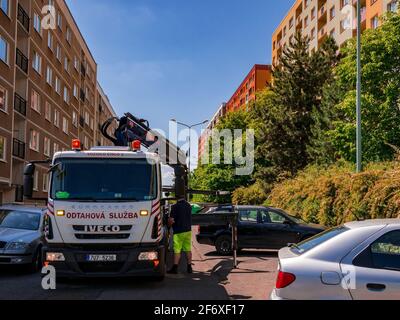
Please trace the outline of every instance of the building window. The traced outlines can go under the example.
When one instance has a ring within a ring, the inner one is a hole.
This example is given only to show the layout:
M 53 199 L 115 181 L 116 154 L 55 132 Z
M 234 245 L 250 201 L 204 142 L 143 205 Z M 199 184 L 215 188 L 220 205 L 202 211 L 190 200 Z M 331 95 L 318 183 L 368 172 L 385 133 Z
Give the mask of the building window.
M 379 20 L 378 16 L 374 16 L 371 20 L 371 28 L 373 29 L 377 29 L 379 26 Z
M 6 89 L 0 86 L 0 110 L 5 111 L 7 111 L 7 99 L 8 93 Z
M 55 110 L 54 113 L 54 125 L 57 127 L 59 127 L 60 121 L 60 112 L 57 110 Z
M 46 172 L 44 175 L 43 173 L 43 192 L 48 192 L 49 180 L 49 176 Z
M 0 9 L 7 15 L 9 15 L 9 0 L 0 0 Z
M 72 36 L 72 35 L 71 31 L 69 27 L 67 27 L 66 38 L 67 42 L 70 44 L 71 44 Z
M 294 23 L 294 18 L 292 17 L 289 21 L 289 29 L 291 29 L 293 27 Z
M 48 32 L 48 49 L 49 47 L 52 51 L 53 49 L 53 36 L 51 32 L 49 30 Z
M 309 16 L 305 17 L 304 22 L 304 26 L 307 27 L 308 27 L 308 17 Z
M 73 110 L 72 117 L 72 122 L 73 126 L 78 127 L 78 116 L 76 112 L 74 111 Z
M 57 42 L 56 52 L 56 56 L 57 60 L 61 61 L 62 55 L 61 48 L 59 44 Z
M 74 60 L 74 66 L 77 71 L 79 70 L 79 61 L 77 57 L 75 55 Z
M 333 6 L 330 10 L 330 20 L 334 19 L 336 15 L 336 13 L 335 6 Z
M 345 6 L 350 5 L 350 0 L 341 0 L 341 8 L 343 9 Z
M 49 66 L 47 66 L 46 77 L 46 81 L 51 87 L 52 85 L 53 71 L 51 67 Z
M 304 8 L 307 8 L 309 6 L 310 2 L 310 0 L 305 0 L 304 3 Z
M 311 20 L 313 20 L 316 16 L 316 8 L 314 7 L 311 11 Z
M 48 102 L 46 102 L 45 105 L 45 119 L 50 122 L 51 122 L 51 104 Z
M 64 60 L 64 68 L 69 74 L 70 70 L 70 61 L 68 57 L 65 57 Z
M 392 1 L 388 4 L 387 9 L 390 12 L 397 12 L 398 8 L 398 5 L 397 0 L 394 0 Z
M 58 27 L 62 30 L 63 17 L 62 16 L 60 12 L 59 12 L 57 16 L 57 23 Z
M 49 138 L 45 137 L 44 140 L 44 155 L 46 156 L 50 156 L 51 152 L 51 142 Z
M 57 94 L 61 95 L 61 81 L 56 75 L 55 84 L 55 89 L 57 93 Z
M 0 161 L 6 161 L 6 138 L 2 136 L 0 136 Z
M 8 43 L 3 36 L 0 35 L 0 59 L 7 64 L 8 64 L 8 59 L 9 55 L 8 50 L 9 52 L 9 47 Z
M 85 115 L 85 124 L 89 126 L 90 122 L 90 116 L 88 112 L 86 110 Z
M 73 94 L 75 98 L 78 98 L 79 90 L 78 91 L 78 87 L 74 82 L 73 90 Z
M 41 24 L 41 19 L 39 15 L 35 11 L 34 16 L 34 29 L 40 34 L 42 33 Z
M 84 139 L 84 145 L 86 149 L 87 149 L 91 148 L 89 146 L 89 140 L 87 136 L 85 136 Z
M 34 90 L 32 90 L 31 93 L 31 108 L 37 112 L 40 113 L 40 99 L 41 99 L 39 94 Z
M 56 142 L 55 144 L 54 142 L 53 147 L 54 154 L 58 152 L 59 152 L 59 146 Z
M 67 118 L 63 117 L 63 132 L 66 134 L 68 134 L 69 131 L 68 120 Z
M 39 74 L 41 74 L 41 68 L 42 58 L 38 53 L 34 51 L 33 53 L 32 66 L 35 71 Z
M 37 169 L 34 174 L 34 183 L 33 190 L 37 192 L 39 188 L 38 185 L 39 187 L 39 173 Z
M 38 152 L 39 152 L 39 140 L 40 138 L 39 133 L 35 130 L 31 130 L 30 133 L 30 149 L 35 151 Z
M 314 40 L 316 35 L 316 31 L 314 27 L 311 31 L 311 40 Z
M 68 104 L 69 104 L 70 97 L 68 88 L 66 87 L 64 87 L 64 102 Z

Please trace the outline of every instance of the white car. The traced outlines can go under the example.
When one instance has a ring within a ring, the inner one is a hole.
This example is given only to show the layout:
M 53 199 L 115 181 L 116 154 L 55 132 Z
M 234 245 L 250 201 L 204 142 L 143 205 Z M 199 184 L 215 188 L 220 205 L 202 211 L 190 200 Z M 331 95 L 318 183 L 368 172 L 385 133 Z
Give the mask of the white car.
M 276 286 L 271 295 L 271 300 L 400 300 L 400 220 L 389 219 L 387 220 L 372 220 L 348 223 L 340 227 L 326 231 L 297 245 L 292 245 L 279 251 L 279 271 Z

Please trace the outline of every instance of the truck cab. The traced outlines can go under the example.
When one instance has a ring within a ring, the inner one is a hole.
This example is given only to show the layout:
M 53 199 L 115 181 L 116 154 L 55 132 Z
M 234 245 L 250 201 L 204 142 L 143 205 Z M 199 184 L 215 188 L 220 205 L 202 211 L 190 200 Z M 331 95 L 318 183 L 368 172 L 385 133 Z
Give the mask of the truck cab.
M 50 167 L 50 184 L 46 220 L 46 244 L 43 250 L 43 257 L 45 264 L 54 266 L 58 277 L 73 277 L 150 276 L 163 279 L 165 273 L 166 239 L 166 230 L 163 221 L 161 166 L 160 159 L 157 154 L 140 151 L 140 142 L 134 147 L 100 147 L 85 151 L 80 151 L 80 141 L 74 140 L 72 151 L 60 152 L 55 154 Z M 25 176 L 26 180 L 25 188 L 29 190 L 34 170 L 34 163 L 26 168 Z

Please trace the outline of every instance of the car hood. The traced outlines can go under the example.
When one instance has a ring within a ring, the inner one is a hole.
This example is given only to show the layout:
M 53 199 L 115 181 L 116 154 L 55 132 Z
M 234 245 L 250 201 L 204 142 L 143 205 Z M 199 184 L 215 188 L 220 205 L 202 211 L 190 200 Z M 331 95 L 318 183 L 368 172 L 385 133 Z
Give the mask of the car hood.
M 8 228 L 4 228 L 0 227 L 0 241 L 9 242 L 18 242 L 20 241 L 28 243 L 40 237 L 40 235 L 38 231 L 26 230 L 14 229 Z

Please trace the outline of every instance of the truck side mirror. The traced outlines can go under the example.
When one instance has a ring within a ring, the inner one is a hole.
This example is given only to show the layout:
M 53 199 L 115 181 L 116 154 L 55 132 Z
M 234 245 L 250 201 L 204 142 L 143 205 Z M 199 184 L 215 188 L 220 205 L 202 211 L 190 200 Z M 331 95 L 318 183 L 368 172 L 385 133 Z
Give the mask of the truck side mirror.
M 34 164 L 30 163 L 25 167 L 24 174 L 24 197 L 31 199 L 33 198 L 34 176 L 35 170 L 36 168 Z

